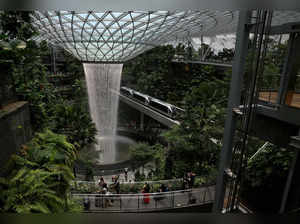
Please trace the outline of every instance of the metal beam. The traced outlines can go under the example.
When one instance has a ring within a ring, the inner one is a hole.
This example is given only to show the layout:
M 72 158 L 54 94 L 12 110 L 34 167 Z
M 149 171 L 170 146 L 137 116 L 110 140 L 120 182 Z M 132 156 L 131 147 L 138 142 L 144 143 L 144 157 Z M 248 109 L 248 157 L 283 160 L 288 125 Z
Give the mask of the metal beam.
M 269 35 L 273 35 L 288 34 L 293 33 L 300 32 L 300 23 L 298 22 L 294 22 L 292 23 L 288 23 L 280 25 L 270 27 Z M 253 33 L 255 29 L 255 26 L 253 26 L 250 32 Z M 259 32 L 261 32 L 260 30 Z
M 172 62 L 181 63 L 199 64 L 210 65 L 223 67 L 227 67 L 231 68 L 232 66 L 232 64 L 230 63 L 214 62 L 207 61 L 203 60 L 205 61 L 197 60 L 199 61 L 195 60 L 181 60 L 183 61 L 177 60 L 172 60 Z
M 233 112 L 233 108 L 238 107 L 240 104 L 243 79 L 245 63 L 248 50 L 249 32 L 249 24 L 251 20 L 251 11 L 239 11 L 239 20 L 236 35 L 235 56 L 232 69 L 232 76 L 231 80 L 229 98 L 227 108 L 227 115 L 223 137 L 223 144 L 220 157 L 218 178 L 217 176 L 216 194 L 215 201 L 213 207 L 213 212 L 221 212 L 223 208 L 225 191 L 224 181 L 225 169 L 229 168 L 232 154 L 233 137 L 235 132 L 236 122 L 236 118 Z

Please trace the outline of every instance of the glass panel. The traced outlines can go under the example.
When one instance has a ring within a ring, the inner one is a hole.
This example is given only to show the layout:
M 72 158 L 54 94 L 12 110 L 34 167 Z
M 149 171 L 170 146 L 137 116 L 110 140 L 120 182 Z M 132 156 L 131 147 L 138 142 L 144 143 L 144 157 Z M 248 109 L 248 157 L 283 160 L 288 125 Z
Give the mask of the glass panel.
M 290 68 L 289 70 L 290 74 L 287 92 L 285 102 L 288 106 L 296 107 L 300 108 L 300 94 L 299 89 L 300 77 L 299 79 L 300 71 L 300 63 L 299 59 L 300 55 L 300 36 L 299 34 L 295 34 L 294 36 L 292 49 L 291 56 L 289 63 L 290 63 Z
M 87 12 L 83 11 L 74 13 L 73 22 L 73 26 L 71 26 L 72 12 L 68 11 L 61 11 L 61 14 L 54 11 L 44 12 L 35 11 L 33 23 L 35 23 L 40 32 L 42 39 L 54 42 L 53 38 L 60 42 L 71 42 L 73 39 L 68 38 L 73 35 L 75 40 L 82 41 L 81 32 L 84 21 L 87 17 L 89 24 L 85 24 L 86 31 L 91 30 L 97 25 L 96 30 L 97 28 L 101 34 L 104 27 L 110 25 L 112 20 L 116 22 L 109 27 L 110 30 L 119 28 L 118 24 L 122 25 L 127 24 L 123 34 L 129 42 L 132 40 L 131 35 L 137 35 L 138 30 L 142 31 L 148 26 L 147 33 L 140 42 L 146 43 L 139 47 L 140 53 L 148 49 L 150 44 L 154 42 L 157 45 L 165 44 L 168 41 L 175 39 L 174 33 L 178 33 L 178 35 L 186 36 L 188 30 L 193 34 L 199 31 L 200 24 L 202 24 L 200 32 L 204 35 L 215 35 L 220 34 L 220 31 L 231 32 L 235 32 L 239 12 L 235 11 L 215 12 L 206 10 L 200 11 L 189 11 L 177 11 L 173 12 L 163 11 L 157 11 L 151 12 L 147 11 L 141 12 L 137 11 L 131 12 L 112 12 L 108 13 L 102 12 Z M 276 11 L 273 16 L 274 20 L 273 25 L 278 25 L 285 23 L 299 21 L 300 17 L 300 12 Z M 98 40 L 99 33 L 95 32 L 86 32 L 82 40 Z M 264 80 L 277 88 L 278 86 L 277 77 L 269 78 L 266 76 Z M 132 56 L 132 52 L 128 51 L 128 54 L 120 55 L 119 61 L 125 61 Z M 61 32 L 60 36 L 54 33 L 64 30 L 67 34 L 67 39 Z M 121 34 L 118 32 L 117 36 L 110 40 L 118 41 Z M 102 19 L 101 23 L 97 24 L 98 20 L 105 14 L 106 18 Z M 62 16 L 63 28 L 59 22 L 59 16 Z M 150 14 L 151 24 L 145 25 L 142 23 L 148 23 L 149 16 Z M 272 94 L 268 86 L 268 92 L 263 94 Z M 134 33 L 131 31 L 124 34 L 129 29 L 133 29 Z M 79 58 L 85 56 L 74 54 Z M 96 36 L 98 38 L 90 37 L 90 35 Z M 115 21 L 120 16 L 120 21 Z M 54 23 L 55 29 L 51 28 Z M 40 26 L 47 28 L 43 30 Z M 276 96 L 271 96 L 271 98 L 276 98 Z M 40 24 L 41 19 L 44 23 Z M 164 20 L 166 24 L 162 24 Z M 105 49 L 101 49 L 105 53 Z M 101 44 L 97 45 L 100 48 Z M 151 37 L 150 40 L 146 38 Z M 266 98 L 264 95 L 262 98 Z M 169 16 L 165 19 L 168 14 Z M 135 27 L 140 25 L 140 27 Z M 275 101 L 271 99 L 270 101 Z
M 277 101 L 280 84 L 281 75 L 283 71 L 283 64 L 286 57 L 287 47 L 287 42 L 288 36 L 283 37 L 279 35 L 269 36 L 268 42 L 268 46 L 266 56 L 264 60 L 265 65 L 264 66 L 264 71 L 259 81 L 259 100 L 265 101 L 269 103 L 275 104 Z

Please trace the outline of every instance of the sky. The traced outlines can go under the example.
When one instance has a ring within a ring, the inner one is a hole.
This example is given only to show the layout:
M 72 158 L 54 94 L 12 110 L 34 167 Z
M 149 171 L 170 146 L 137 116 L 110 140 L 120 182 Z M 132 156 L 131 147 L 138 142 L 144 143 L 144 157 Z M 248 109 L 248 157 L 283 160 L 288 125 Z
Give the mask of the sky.
M 218 35 L 214 37 L 203 37 L 203 42 L 206 44 L 210 45 L 216 54 L 217 53 L 223 50 L 223 48 L 234 48 L 235 46 L 235 34 L 226 34 L 222 35 Z M 194 43 L 193 47 L 196 49 L 198 49 L 200 47 L 201 43 L 201 39 L 199 38 L 193 38 Z

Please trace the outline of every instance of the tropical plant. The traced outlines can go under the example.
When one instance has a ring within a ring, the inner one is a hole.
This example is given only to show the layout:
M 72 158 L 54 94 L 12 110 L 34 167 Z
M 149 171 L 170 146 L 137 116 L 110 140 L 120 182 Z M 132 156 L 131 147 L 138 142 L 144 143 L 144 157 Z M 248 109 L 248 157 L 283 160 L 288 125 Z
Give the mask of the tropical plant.
M 64 200 L 58 196 L 56 191 L 52 190 L 49 184 L 49 179 L 52 175 L 51 172 L 40 169 L 30 169 L 25 167 L 17 171 L 16 174 L 12 176 L 8 179 L 1 179 L 1 193 L 0 197 L 3 204 L 2 211 L 5 212 L 13 212 L 22 213 L 39 212 L 43 213 L 58 212 L 64 211 Z
M 67 135 L 68 141 L 75 145 L 79 149 L 91 144 L 95 142 L 96 129 L 95 125 L 92 121 L 89 114 L 84 107 L 80 104 L 73 104 L 69 105 L 65 104 L 57 104 L 55 107 L 55 116 L 54 114 L 55 126 L 53 127 L 53 131 Z
M 152 160 L 154 155 L 153 156 L 153 151 L 151 146 L 146 143 L 138 143 L 133 145 L 129 147 L 130 155 L 130 159 L 131 157 L 133 167 L 137 168 L 140 165 L 144 164 L 148 161 Z
M 13 155 L 6 167 L 7 173 L 6 178 L 1 178 L 1 190 L 0 199 L 4 212 L 18 212 L 22 213 L 37 212 L 41 212 L 45 213 L 54 212 L 72 211 L 71 209 L 77 209 L 81 208 L 75 204 L 69 197 L 70 183 L 74 178 L 72 171 L 73 164 L 76 157 L 76 151 L 74 146 L 66 141 L 66 136 L 55 134 L 48 130 L 43 133 L 37 133 L 30 143 L 22 147 L 19 155 Z M 67 204 L 71 202 L 71 207 Z
M 185 112 L 180 118 L 181 122 L 181 126 L 175 126 L 170 130 L 164 133 L 163 136 L 169 144 L 169 156 L 173 162 L 172 163 L 172 172 L 174 176 L 181 177 L 185 173 L 192 170 L 199 175 L 207 175 L 212 169 L 216 167 L 220 147 L 215 140 L 222 138 L 224 120 L 225 112 L 226 98 L 228 87 L 227 81 L 221 80 L 207 76 L 206 81 L 204 78 L 198 86 L 191 87 L 191 90 L 186 95 L 184 99 L 185 105 Z
M 274 195 L 281 195 L 284 190 L 285 184 L 287 179 L 288 173 L 290 166 L 290 161 L 292 161 L 295 155 L 295 151 L 279 147 L 275 145 L 269 144 L 262 150 L 252 159 L 248 163 L 245 172 L 243 176 L 243 181 L 241 191 L 241 198 L 248 201 L 246 202 L 260 211 L 274 212 L 278 212 L 281 202 L 281 197 L 274 197 Z

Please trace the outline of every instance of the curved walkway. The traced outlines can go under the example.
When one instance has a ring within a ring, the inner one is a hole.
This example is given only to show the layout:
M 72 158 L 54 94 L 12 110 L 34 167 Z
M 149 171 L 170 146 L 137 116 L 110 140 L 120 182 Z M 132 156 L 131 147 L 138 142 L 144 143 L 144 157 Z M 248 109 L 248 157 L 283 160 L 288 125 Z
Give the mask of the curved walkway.
M 125 182 L 125 180 L 123 179 L 121 179 L 120 184 L 142 184 L 146 183 L 146 182 L 150 184 L 163 183 L 167 183 L 178 182 L 183 181 L 183 178 L 178 178 L 174 179 L 170 179 L 160 180 L 153 181 L 149 180 L 139 181 Z M 98 181 L 83 181 L 77 180 L 72 182 L 79 184 L 83 184 L 95 186 L 98 186 Z M 114 182 L 110 181 L 104 181 L 108 184 L 112 184 Z M 197 179 L 197 176 L 196 177 Z
M 185 207 L 191 207 L 197 205 L 203 205 L 211 203 L 214 201 L 215 193 L 215 185 L 211 185 L 213 186 L 208 186 L 186 190 L 165 192 L 163 193 L 148 193 L 149 203 L 145 203 L 145 194 L 113 194 L 108 196 L 100 194 L 72 194 L 72 198 L 79 200 L 84 206 L 86 212 L 145 212 L 167 210 L 171 209 L 175 209 Z M 108 200 L 113 202 L 108 206 Z

